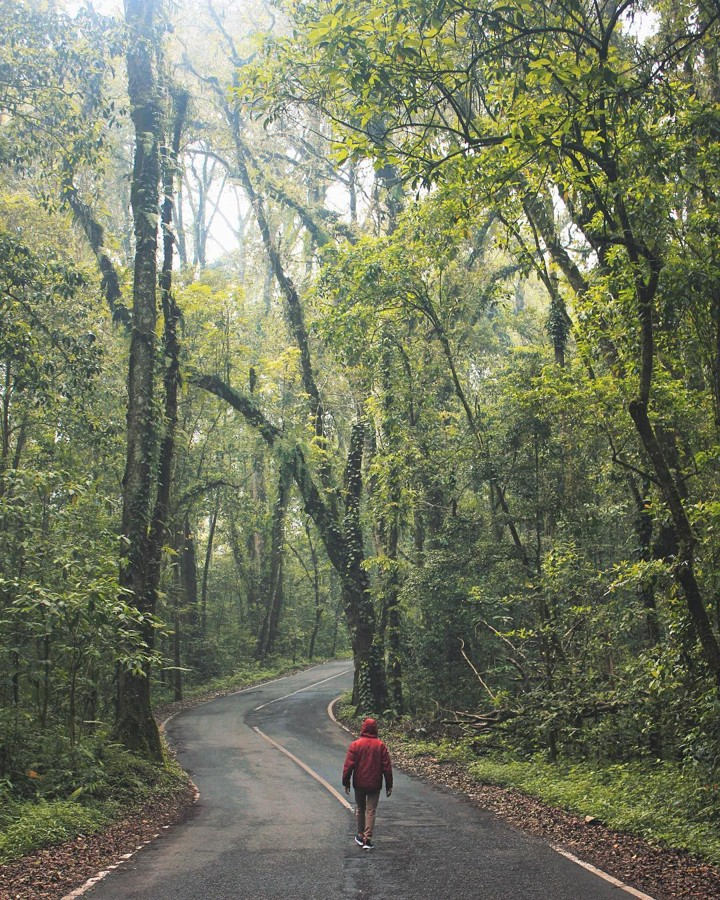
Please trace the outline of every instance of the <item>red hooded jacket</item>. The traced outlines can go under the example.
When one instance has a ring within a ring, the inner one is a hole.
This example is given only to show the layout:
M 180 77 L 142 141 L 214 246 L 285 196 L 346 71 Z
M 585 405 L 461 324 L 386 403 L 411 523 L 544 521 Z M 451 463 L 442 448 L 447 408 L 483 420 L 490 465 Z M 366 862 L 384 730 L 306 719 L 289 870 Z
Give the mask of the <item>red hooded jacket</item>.
M 379 739 L 376 720 L 367 717 L 363 723 L 360 737 L 351 743 L 348 749 L 343 769 L 342 782 L 344 787 L 349 787 L 351 776 L 355 788 L 371 792 L 381 790 L 384 775 L 386 790 L 392 790 L 393 781 L 391 760 L 385 744 Z

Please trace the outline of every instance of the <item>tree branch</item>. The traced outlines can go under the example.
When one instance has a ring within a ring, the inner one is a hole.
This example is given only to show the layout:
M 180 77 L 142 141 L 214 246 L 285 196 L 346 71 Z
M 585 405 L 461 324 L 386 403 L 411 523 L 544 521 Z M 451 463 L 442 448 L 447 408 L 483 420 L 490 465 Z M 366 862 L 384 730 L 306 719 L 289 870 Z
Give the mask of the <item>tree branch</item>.
M 215 395 L 226 402 L 236 410 L 241 413 L 249 424 L 258 430 L 268 446 L 273 447 L 282 434 L 281 430 L 267 419 L 252 397 L 238 392 L 215 375 L 192 374 L 188 378 L 188 382 Z
M 103 226 L 97 221 L 91 208 L 81 200 L 74 185 L 68 185 L 63 192 L 63 198 L 72 211 L 75 220 L 81 227 L 95 255 L 102 276 L 101 287 L 111 313 L 113 322 L 121 325 L 129 332 L 131 325 L 131 312 L 122 302 L 122 292 L 117 271 L 105 247 L 105 235 Z

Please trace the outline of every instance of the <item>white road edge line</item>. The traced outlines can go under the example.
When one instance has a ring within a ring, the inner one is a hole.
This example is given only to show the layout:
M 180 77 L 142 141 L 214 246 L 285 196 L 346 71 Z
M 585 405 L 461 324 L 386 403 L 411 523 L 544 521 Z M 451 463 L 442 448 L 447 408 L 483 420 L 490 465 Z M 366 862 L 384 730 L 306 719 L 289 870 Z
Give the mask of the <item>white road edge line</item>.
M 299 693 L 303 692 L 346 674 L 352 670 L 348 668 L 336 674 L 301 688 L 283 696 L 267 702 L 259 706 L 255 707 L 253 711 L 258 711 L 263 709 L 268 706 L 286 699 Z
M 342 695 L 340 695 L 329 702 L 327 709 L 327 714 L 333 723 L 347 732 L 352 734 L 351 730 L 337 719 L 334 713 L 334 705 L 341 699 Z
M 624 891 L 634 897 L 639 898 L 639 900 L 655 900 L 651 896 L 636 889 L 628 885 L 594 866 L 580 859 L 573 854 L 557 846 L 550 844 L 551 848 L 556 852 L 569 860 Z
M 590 864 L 585 862 L 573 854 L 556 845 L 550 844 L 551 849 L 576 864 L 634 897 L 640 900 L 655 900 L 651 896 L 627 885 L 621 881 Z M 338 721 L 334 713 L 334 705 L 340 700 L 342 695 L 331 700 L 327 708 L 327 714 L 332 721 L 341 728 L 348 732 L 351 731 L 344 724 Z
M 85 894 L 98 883 L 122 864 L 126 862 L 130 859 L 138 852 L 158 838 L 162 832 L 171 828 L 173 824 L 161 825 L 162 830 L 153 835 L 152 837 L 144 841 L 133 850 L 123 854 L 113 863 L 109 863 L 105 868 L 89 878 L 84 884 L 62 897 L 62 900 L 75 900 Z M 190 782 L 194 789 L 194 796 L 193 803 L 197 803 L 200 797 L 200 793 L 195 784 L 191 779 Z
M 253 730 L 262 738 L 286 756 L 321 785 L 347 809 L 353 811 L 352 805 L 331 785 L 321 776 L 286 748 L 264 733 L 257 727 L 253 725 Z

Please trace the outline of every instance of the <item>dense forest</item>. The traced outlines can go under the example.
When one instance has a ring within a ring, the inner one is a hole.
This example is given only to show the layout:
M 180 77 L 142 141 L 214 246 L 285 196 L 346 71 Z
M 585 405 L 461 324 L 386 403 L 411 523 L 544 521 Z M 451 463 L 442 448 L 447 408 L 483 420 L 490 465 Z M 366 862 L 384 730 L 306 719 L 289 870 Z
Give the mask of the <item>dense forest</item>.
M 152 705 L 247 665 L 281 659 L 299 663 L 351 651 L 355 665 L 354 703 L 360 711 L 447 723 L 474 736 L 476 750 L 571 760 L 671 759 L 716 780 L 720 769 L 720 7 L 716 0 L 394 0 L 202 0 L 125 0 L 124 5 L 0 0 L 0 790 L 12 798 L 92 789 L 92 763 L 113 743 L 159 762 L 163 754 Z

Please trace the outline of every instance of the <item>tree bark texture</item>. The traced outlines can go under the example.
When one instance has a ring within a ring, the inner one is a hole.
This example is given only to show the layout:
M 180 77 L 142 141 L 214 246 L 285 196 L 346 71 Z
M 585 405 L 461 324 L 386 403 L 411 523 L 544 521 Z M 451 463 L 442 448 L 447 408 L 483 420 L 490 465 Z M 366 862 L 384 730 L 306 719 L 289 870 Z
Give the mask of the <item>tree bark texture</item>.
M 163 256 L 159 282 L 163 315 L 164 397 L 164 432 L 160 443 L 157 476 L 157 487 L 149 537 L 147 587 L 149 604 L 155 610 L 162 563 L 162 549 L 168 533 L 171 485 L 175 460 L 175 445 L 178 420 L 178 393 L 180 385 L 180 348 L 177 330 L 181 314 L 172 291 L 172 272 L 175 241 L 172 226 L 174 176 L 188 101 L 188 94 L 182 90 L 175 95 L 175 111 L 171 144 L 162 149 L 162 166 L 163 198 L 161 217 L 163 244 Z
M 313 541 L 308 520 L 305 524 L 305 529 L 310 550 L 312 567 L 312 577 L 314 600 L 315 613 L 312 632 L 310 637 L 308 649 L 308 657 L 311 661 L 314 657 L 316 642 L 323 613 L 320 585 L 320 574 L 317 550 Z
M 203 570 L 201 586 L 201 632 L 204 640 L 207 633 L 207 604 L 209 580 L 209 574 L 212 558 L 215 532 L 219 515 L 220 499 L 220 495 L 218 491 L 214 508 L 211 514 Z
M 120 574 L 120 585 L 132 595 L 132 601 L 142 616 L 141 635 L 148 648 L 153 648 L 154 638 L 152 623 L 149 618 L 154 612 L 152 598 L 147 589 L 148 542 L 153 488 L 153 459 L 157 437 L 157 427 L 153 406 L 156 312 L 157 254 L 159 210 L 160 149 L 163 123 L 163 103 L 157 75 L 156 23 L 160 4 L 154 0 L 126 0 L 125 11 L 129 37 L 127 55 L 128 90 L 135 136 L 135 149 L 131 193 L 135 241 L 132 331 L 129 362 L 126 466 L 123 482 L 122 544 Z M 149 667 L 146 663 L 141 672 L 120 668 L 115 736 L 128 748 L 157 760 L 162 759 L 162 749 L 150 702 Z
M 355 661 L 353 700 L 361 709 L 381 711 L 387 706 L 387 692 L 384 669 L 384 661 L 376 643 L 376 620 L 367 571 L 363 565 L 365 557 L 360 516 L 360 502 L 362 490 L 362 464 L 365 434 L 365 423 L 355 423 L 352 428 L 345 477 L 345 510 L 343 526 L 345 563 L 341 574 L 343 595 Z
M 397 463 L 393 462 L 388 473 L 389 494 L 387 508 L 383 510 L 378 526 L 378 530 L 384 553 L 388 560 L 388 572 L 383 585 L 381 634 L 383 647 L 387 646 L 387 663 L 386 667 L 388 691 L 391 704 L 396 713 L 403 713 L 400 599 L 399 543 L 400 531 L 399 511 L 401 506 L 401 479 Z M 388 343 L 383 348 L 382 363 L 382 407 L 383 411 L 381 427 L 384 442 L 393 455 L 398 449 L 398 440 L 392 414 L 394 399 L 392 376 L 393 353 Z
M 283 564 L 285 521 L 293 473 L 292 463 L 281 459 L 277 493 L 272 513 L 271 546 L 268 575 L 265 582 L 265 613 L 256 648 L 257 659 L 264 660 L 273 653 L 278 634 L 283 601 Z

